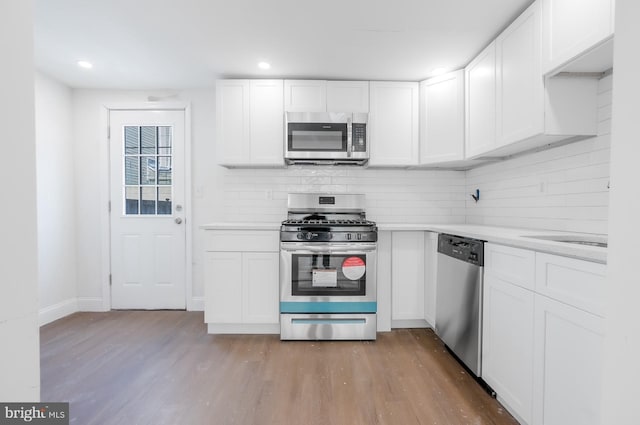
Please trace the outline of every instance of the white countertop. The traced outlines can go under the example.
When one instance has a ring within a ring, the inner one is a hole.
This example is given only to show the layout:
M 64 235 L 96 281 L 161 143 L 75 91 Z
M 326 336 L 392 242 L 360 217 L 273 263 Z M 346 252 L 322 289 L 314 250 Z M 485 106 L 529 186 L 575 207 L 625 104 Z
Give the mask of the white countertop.
M 448 233 L 460 236 L 478 239 L 494 243 L 582 259 L 603 263 L 607 262 L 607 248 L 532 238 L 526 236 L 560 236 L 569 235 L 577 238 L 592 237 L 599 240 L 607 240 L 607 235 L 545 230 L 540 230 L 461 224 L 438 225 L 422 224 L 409 224 L 377 223 L 378 229 L 382 231 L 429 231 L 441 233 Z
M 440 233 L 446 233 L 483 240 L 489 242 L 516 247 L 603 263 L 607 262 L 607 248 L 537 239 L 525 236 L 570 235 L 579 238 L 587 236 L 599 239 L 606 239 L 606 235 L 602 235 L 557 231 L 524 229 L 478 225 L 458 224 L 417 224 L 395 223 L 377 223 L 378 229 L 382 231 L 428 231 Z M 279 230 L 281 223 L 242 223 L 219 222 L 209 223 L 199 227 L 205 230 Z

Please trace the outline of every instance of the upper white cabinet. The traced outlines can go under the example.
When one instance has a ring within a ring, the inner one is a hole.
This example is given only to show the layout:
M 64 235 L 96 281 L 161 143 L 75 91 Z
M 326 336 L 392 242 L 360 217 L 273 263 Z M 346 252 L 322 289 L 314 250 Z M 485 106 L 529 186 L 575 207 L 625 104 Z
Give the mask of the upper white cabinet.
M 404 166 L 419 165 L 419 84 L 415 82 L 377 82 L 370 82 L 370 109 L 368 129 L 369 133 L 370 155 L 369 166 Z
M 218 80 L 216 84 L 216 142 L 218 163 L 227 166 L 250 166 L 254 165 L 271 166 L 280 166 L 284 164 L 283 155 L 284 120 L 283 109 L 283 80 Z
M 369 108 L 369 83 L 365 81 L 337 81 L 315 80 L 284 80 L 285 111 L 296 112 L 368 112 Z
M 369 81 L 327 81 L 326 90 L 327 112 L 350 112 L 365 113 L 369 112 Z
M 420 82 L 420 164 L 427 164 L 463 160 L 464 154 L 464 70 L 460 70 Z
M 600 72 L 612 67 L 612 39 L 614 32 L 614 0 L 541 0 L 542 4 L 543 35 L 542 56 L 542 73 L 548 74 L 560 71 L 585 72 Z
M 466 158 L 502 157 L 569 138 L 593 136 L 597 134 L 597 79 L 585 77 L 562 77 L 543 79 L 541 71 L 541 35 L 540 2 L 535 2 L 522 14 L 486 49 L 466 68 L 467 112 Z
M 284 110 L 291 112 L 326 112 L 326 80 L 284 80 Z
M 465 157 L 472 158 L 490 150 L 495 146 L 496 122 L 496 100 L 495 41 L 488 46 L 465 68 L 465 94 L 466 120 Z

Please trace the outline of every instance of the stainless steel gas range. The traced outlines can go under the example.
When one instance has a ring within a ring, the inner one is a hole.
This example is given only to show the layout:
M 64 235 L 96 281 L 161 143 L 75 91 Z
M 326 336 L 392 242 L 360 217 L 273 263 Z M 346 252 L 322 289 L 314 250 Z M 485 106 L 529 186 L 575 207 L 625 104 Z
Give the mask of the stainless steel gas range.
M 280 233 L 280 319 L 282 340 L 374 340 L 376 336 L 377 289 L 376 283 L 377 228 L 374 222 L 366 220 L 364 207 L 365 199 L 362 194 L 339 194 L 295 193 L 288 196 L 288 219 L 282 223 Z

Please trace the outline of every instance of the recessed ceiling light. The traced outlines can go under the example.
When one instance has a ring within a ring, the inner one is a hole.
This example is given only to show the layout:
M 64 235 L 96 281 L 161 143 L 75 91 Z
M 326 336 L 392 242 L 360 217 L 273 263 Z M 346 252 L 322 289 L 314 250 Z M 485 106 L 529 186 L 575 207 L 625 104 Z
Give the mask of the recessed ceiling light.
M 77 61 L 77 66 L 78 66 L 85 69 L 91 69 L 93 66 L 93 64 L 87 61 L 82 60 L 78 60 L 80 61 Z
M 431 75 L 434 76 L 442 75 L 442 74 L 446 73 L 447 69 L 443 67 L 440 67 L 436 68 L 431 71 Z
M 266 62 L 263 61 L 258 63 L 258 67 L 261 69 L 266 70 L 271 68 L 271 65 L 267 62 Z

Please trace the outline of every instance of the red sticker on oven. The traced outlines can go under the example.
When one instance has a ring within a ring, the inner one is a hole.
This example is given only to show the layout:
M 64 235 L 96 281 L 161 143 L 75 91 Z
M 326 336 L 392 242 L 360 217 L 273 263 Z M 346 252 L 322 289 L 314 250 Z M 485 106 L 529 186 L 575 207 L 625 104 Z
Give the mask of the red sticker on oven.
M 366 269 L 365 262 L 361 258 L 357 257 L 348 257 L 343 261 L 342 265 L 342 269 L 344 276 L 351 280 L 357 280 L 361 278 L 365 273 Z

